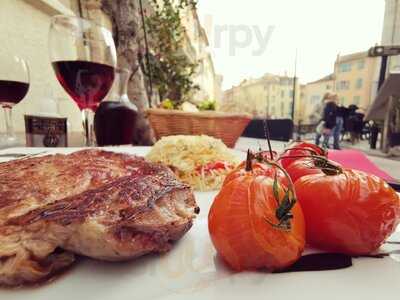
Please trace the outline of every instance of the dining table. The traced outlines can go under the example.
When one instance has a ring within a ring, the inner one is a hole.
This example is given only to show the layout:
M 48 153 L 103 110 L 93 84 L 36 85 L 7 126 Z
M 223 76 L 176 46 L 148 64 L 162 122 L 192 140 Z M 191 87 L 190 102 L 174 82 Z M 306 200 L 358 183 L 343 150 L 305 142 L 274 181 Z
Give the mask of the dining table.
M 212 244 L 208 230 L 208 212 L 218 191 L 209 192 L 195 192 L 195 198 L 201 210 L 190 231 L 167 253 L 149 255 L 131 261 L 115 263 L 103 262 L 81 257 L 73 267 L 63 274 L 41 285 L 9 289 L 0 287 L 0 299 L 9 300 L 21 299 L 38 300 L 70 300 L 74 299 L 97 300 L 113 300 L 154 299 L 170 300 L 205 299 L 228 299 L 232 300 L 255 299 L 304 299 L 308 300 L 359 299 L 365 300 L 388 299 L 398 299 L 400 295 L 400 226 L 375 255 L 364 257 L 350 257 L 347 265 L 336 268 L 317 270 L 308 270 L 304 268 L 295 269 L 289 272 L 271 273 L 264 270 L 257 271 L 235 272 L 229 269 L 217 254 Z M 77 147 L 61 148 L 36 148 L 18 147 L 0 150 L 0 164 L 13 159 L 26 159 L 43 155 L 66 154 L 82 149 Z M 151 148 L 135 146 L 120 146 L 116 147 L 103 147 L 104 150 L 145 156 Z M 265 146 L 262 141 L 250 140 L 240 140 L 234 151 L 238 157 L 244 158 L 246 148 L 258 149 Z M 325 252 L 307 247 L 304 256 L 321 254 Z M 285 143 L 273 143 L 274 150 L 281 151 Z M 329 266 L 329 256 L 326 252 L 326 261 L 319 262 Z

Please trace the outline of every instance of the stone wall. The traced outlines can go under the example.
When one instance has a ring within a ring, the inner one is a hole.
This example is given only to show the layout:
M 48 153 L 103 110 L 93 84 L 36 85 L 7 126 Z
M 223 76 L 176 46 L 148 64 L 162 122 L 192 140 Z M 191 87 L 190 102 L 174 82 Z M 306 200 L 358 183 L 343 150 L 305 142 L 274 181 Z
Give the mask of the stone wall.
M 0 18 L 1 22 L 0 31 L 0 39 L 2 42 L 1 52 L 10 55 L 17 55 L 23 58 L 28 62 L 30 70 L 30 88 L 28 94 L 22 102 L 15 106 L 13 110 L 14 122 L 15 131 L 24 131 L 24 126 L 23 115 L 32 113 L 56 111 L 56 106 L 62 115 L 68 117 L 70 127 L 69 131 L 81 131 L 81 122 L 79 110 L 62 88 L 56 79 L 50 63 L 48 47 L 48 34 L 51 16 L 55 14 L 66 13 L 74 13 L 77 4 L 72 0 L 61 0 L 63 1 L 49 0 L 0 0 Z M 0 131 L 4 131 L 4 117 L 1 111 L 0 118 Z M 54 97 L 57 101 L 42 100 Z

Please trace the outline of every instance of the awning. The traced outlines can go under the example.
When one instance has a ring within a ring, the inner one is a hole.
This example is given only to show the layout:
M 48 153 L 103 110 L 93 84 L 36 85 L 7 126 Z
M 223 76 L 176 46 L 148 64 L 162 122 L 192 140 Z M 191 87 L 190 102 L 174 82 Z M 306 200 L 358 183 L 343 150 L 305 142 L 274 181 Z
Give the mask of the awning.
M 365 119 L 367 120 L 382 121 L 385 119 L 390 96 L 400 97 L 400 73 L 391 73 L 382 86 L 378 94 L 367 113 Z

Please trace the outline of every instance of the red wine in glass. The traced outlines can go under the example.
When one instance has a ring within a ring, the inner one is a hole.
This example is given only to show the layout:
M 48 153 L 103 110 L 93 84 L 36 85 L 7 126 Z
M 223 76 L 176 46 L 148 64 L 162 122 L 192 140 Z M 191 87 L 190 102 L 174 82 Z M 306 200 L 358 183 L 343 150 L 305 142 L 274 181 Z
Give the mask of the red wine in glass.
M 60 83 L 77 104 L 81 110 L 89 108 L 93 111 L 95 111 L 99 103 L 106 95 L 110 89 L 114 79 L 114 68 L 111 66 L 95 62 L 76 60 L 72 61 L 56 61 L 52 63 L 57 78 Z
M 99 103 L 108 93 L 114 81 L 114 68 L 116 65 L 116 49 L 112 34 L 108 29 L 93 22 L 76 16 L 56 15 L 51 18 L 49 36 L 49 52 L 54 71 L 58 80 L 65 90 L 79 107 L 82 113 L 82 124 L 84 129 L 86 146 L 92 146 L 95 144 L 93 131 L 93 112 L 96 110 Z
M 4 111 L 4 117 L 0 117 L 1 122 L 4 119 L 5 133 L 0 134 L 0 148 L 5 147 L 9 147 L 21 145 L 13 130 L 12 107 L 21 101 L 26 95 L 29 89 L 30 76 L 29 75 L 29 68 L 24 59 L 6 52 L 0 51 L 0 107 L 2 107 Z
M 27 93 L 29 88 L 29 84 L 24 82 L 15 81 L 7 80 L 0 80 L 0 102 L 1 106 L 5 106 L 10 107 L 18 103 L 25 97 Z

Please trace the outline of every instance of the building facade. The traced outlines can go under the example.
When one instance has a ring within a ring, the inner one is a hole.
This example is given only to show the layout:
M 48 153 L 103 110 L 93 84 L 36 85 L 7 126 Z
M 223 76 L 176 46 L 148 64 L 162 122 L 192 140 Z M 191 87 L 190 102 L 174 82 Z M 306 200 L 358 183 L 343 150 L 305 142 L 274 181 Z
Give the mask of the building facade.
M 193 101 L 198 103 L 204 100 L 208 100 L 213 99 L 218 100 L 221 94 L 221 86 L 220 81 L 221 79 L 215 70 L 213 60 L 209 50 L 209 41 L 206 32 L 201 23 L 196 9 L 192 9 L 190 8 L 185 11 L 182 17 L 182 23 L 185 29 L 184 43 L 183 48 L 186 54 L 194 64 L 197 61 L 198 65 L 194 79 L 194 83 L 199 86 L 199 90 L 193 96 Z
M 338 95 L 340 104 L 346 106 L 353 104 L 356 105 L 364 110 L 367 110 L 371 104 L 372 100 L 372 90 L 375 86 L 374 84 L 377 61 L 377 58 L 368 57 L 368 52 L 359 52 L 347 55 L 338 55 L 335 62 L 334 71 L 335 84 L 334 85 L 334 92 Z
M 306 119 L 306 109 L 307 107 L 305 103 L 307 94 L 306 93 L 306 85 L 304 84 L 300 84 L 299 89 L 300 94 L 299 95 L 299 99 L 298 103 L 295 104 L 295 120 L 297 120 L 298 124 L 306 124 L 308 123 Z
M 251 114 L 255 117 L 262 118 L 268 117 L 277 119 L 287 118 L 291 118 L 292 113 L 293 93 L 293 77 L 266 74 L 262 77 L 257 79 L 250 79 L 242 81 L 238 86 L 235 86 L 224 92 L 223 100 L 221 104 L 221 110 L 235 112 L 246 112 Z M 301 94 L 301 86 L 296 79 L 295 120 L 296 124 L 302 115 Z
M 214 89 L 214 98 L 218 106 L 221 102 L 223 98 L 222 83 L 223 85 L 223 77 L 222 75 L 216 74 Z

